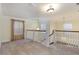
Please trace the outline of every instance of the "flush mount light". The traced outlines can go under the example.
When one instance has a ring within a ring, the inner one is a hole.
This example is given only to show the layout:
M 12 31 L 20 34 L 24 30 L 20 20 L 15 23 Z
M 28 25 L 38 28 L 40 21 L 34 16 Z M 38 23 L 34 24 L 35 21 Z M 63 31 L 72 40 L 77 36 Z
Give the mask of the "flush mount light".
M 51 4 L 47 10 L 47 12 L 52 13 L 54 12 L 54 8 L 52 6 Z
M 57 12 L 60 8 L 60 4 L 56 4 L 54 3 L 52 4 L 45 4 L 41 10 L 46 13 L 53 13 Z

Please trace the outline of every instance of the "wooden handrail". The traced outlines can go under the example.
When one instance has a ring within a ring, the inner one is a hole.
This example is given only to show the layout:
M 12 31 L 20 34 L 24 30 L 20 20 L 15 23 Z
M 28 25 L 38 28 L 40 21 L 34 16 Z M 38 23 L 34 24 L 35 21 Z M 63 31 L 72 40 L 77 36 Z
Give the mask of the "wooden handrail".
M 54 33 L 54 29 L 51 34 L 50 33 L 49 37 L 53 35 Z
M 75 31 L 63 30 L 53 30 L 53 32 L 48 36 L 50 37 L 51 36 L 56 32 L 79 32 L 79 31 Z
M 54 30 L 57 32 L 79 32 L 79 31 L 75 31 L 65 30 Z
M 28 29 L 25 31 L 34 31 L 37 32 L 35 31 L 40 32 L 46 32 L 46 30 L 38 30 Z

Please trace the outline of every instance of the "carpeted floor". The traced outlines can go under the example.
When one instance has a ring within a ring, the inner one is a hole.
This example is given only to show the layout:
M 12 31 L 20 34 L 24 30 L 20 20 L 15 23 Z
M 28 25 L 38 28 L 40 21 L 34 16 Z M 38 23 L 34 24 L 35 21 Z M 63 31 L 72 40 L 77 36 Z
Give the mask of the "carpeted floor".
M 3 44 L 2 45 L 0 49 L 0 55 L 75 55 L 79 54 L 79 49 L 77 48 L 68 47 L 58 44 L 51 45 L 50 47 L 47 47 L 37 42 L 26 40 L 18 40 L 16 41 L 15 41 Z
M 25 54 L 29 55 L 33 55 L 34 54 L 35 55 L 40 54 L 38 55 L 43 54 L 43 55 L 46 54 L 50 54 L 50 52 L 49 48 L 48 48 L 37 42 L 35 42 L 27 40 L 17 40 L 19 41 L 9 42 L 11 43 L 2 44 L 1 51 L 0 55 L 1 54 L 8 55 L 12 54 L 10 55 L 19 55 L 17 54 L 23 55 L 27 55 Z

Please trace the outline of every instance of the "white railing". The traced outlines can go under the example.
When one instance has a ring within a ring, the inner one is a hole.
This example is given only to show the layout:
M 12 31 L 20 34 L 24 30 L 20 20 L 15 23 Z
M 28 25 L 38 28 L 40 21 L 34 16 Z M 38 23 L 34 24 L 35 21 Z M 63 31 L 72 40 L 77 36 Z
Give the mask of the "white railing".
M 37 30 L 31 29 L 27 29 L 26 32 L 26 39 L 29 39 L 29 35 L 33 41 L 43 41 L 45 38 L 46 30 Z M 40 37 L 45 37 L 43 38 Z
M 45 33 L 46 35 L 46 30 L 27 30 L 27 34 L 28 36 L 28 32 L 33 32 L 33 39 L 34 41 L 38 41 L 42 42 L 46 41 L 46 43 L 44 43 L 46 46 L 47 41 L 49 44 L 49 46 L 51 42 L 53 45 L 53 41 L 55 43 L 60 43 L 66 45 L 75 47 L 79 47 L 79 31 L 74 31 L 60 30 L 53 30 L 51 34 L 50 34 L 48 39 L 46 40 L 44 40 L 44 37 L 42 41 L 41 38 L 39 39 L 35 38 L 37 39 L 34 38 L 37 37 L 39 38 L 39 37 L 41 34 L 37 36 L 35 35 L 36 31 L 37 33 Z M 42 35 L 41 37 L 43 37 Z M 45 34 L 43 34 L 43 35 L 44 35 Z M 46 37 L 46 36 L 45 35 L 45 37 Z
M 79 47 L 79 31 L 72 31 L 60 30 L 55 30 L 54 34 L 55 32 L 54 36 L 56 36 L 52 39 L 56 40 L 56 42 L 64 44 L 75 47 Z

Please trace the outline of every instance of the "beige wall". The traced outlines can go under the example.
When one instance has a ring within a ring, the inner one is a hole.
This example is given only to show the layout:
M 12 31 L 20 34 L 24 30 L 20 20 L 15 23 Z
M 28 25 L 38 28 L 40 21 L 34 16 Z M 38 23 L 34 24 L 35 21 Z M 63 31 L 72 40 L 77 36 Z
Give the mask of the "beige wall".
M 2 22 L 1 20 L 2 26 L 1 24 L 2 30 L 2 37 L 1 41 L 4 42 L 10 41 L 11 39 L 11 22 L 9 18 L 10 17 L 4 16 L 2 16 Z
M 2 13 L 1 12 L 1 4 L 0 7 L 0 17 Z M 0 40 L 1 38 L 1 28 L 0 30 Z M 0 22 L 0 28 L 1 26 L 1 21 Z M 1 20 L 1 16 L 0 19 Z
M 79 30 L 79 13 L 77 12 L 70 12 L 72 13 L 62 14 L 61 16 L 61 14 L 58 16 L 59 15 L 55 16 L 52 20 L 54 21 L 50 21 L 50 26 L 54 27 L 53 26 L 53 24 L 55 29 L 63 30 L 64 28 L 64 24 L 69 23 L 73 24 L 72 25 L 72 30 Z
M 10 36 L 11 32 L 10 34 L 11 31 L 10 30 L 10 22 L 11 24 L 9 17 L 5 16 L 4 17 L 2 11 L 1 7 L 1 3 L 0 5 L 0 41 L 5 42 L 9 41 L 11 39 Z
M 2 15 L 1 4 L 0 5 L 0 42 L 2 38 L 2 26 L 1 28 L 2 22 L 1 24 L 2 20 Z

